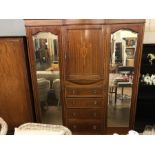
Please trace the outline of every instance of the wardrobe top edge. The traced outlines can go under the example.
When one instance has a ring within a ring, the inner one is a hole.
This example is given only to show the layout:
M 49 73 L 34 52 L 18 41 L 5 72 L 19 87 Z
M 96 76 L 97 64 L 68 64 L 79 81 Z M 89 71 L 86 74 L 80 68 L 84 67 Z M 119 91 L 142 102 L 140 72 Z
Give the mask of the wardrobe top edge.
M 25 24 L 26 27 L 33 26 L 55 26 L 76 25 L 105 25 L 122 24 L 143 24 L 145 23 L 145 19 L 26 19 L 24 20 Z

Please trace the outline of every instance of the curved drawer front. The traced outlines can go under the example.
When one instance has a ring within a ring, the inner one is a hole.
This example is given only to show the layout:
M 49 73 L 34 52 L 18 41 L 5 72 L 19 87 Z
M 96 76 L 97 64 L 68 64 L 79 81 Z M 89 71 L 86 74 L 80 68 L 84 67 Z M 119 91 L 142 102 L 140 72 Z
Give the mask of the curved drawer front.
M 102 98 L 103 99 L 93 98 L 66 98 L 66 104 L 67 108 L 97 108 L 104 107 L 104 99 Z
M 104 91 L 103 87 L 98 87 L 84 88 L 79 87 L 81 88 L 71 88 L 67 87 L 65 90 L 66 94 L 66 97 L 102 97 L 104 92 Z
M 75 132 L 76 134 L 76 132 L 78 133 L 79 131 L 80 134 L 85 133 L 92 133 L 90 134 L 94 133 L 101 134 L 103 131 L 103 122 L 100 120 L 83 120 L 77 121 L 69 119 L 67 124 L 68 128 L 74 133 Z
M 103 118 L 104 111 L 102 110 L 104 109 L 68 109 L 67 113 L 67 117 L 70 119 L 74 119 L 72 118 L 79 119 L 83 119 L 81 118 L 86 119 L 98 119 Z

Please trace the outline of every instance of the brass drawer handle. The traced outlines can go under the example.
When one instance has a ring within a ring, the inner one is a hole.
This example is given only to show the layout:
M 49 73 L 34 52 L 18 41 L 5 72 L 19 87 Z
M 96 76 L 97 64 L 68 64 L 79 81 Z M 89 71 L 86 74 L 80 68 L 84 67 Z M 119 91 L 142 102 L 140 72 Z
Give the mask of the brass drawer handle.
M 93 124 L 92 129 L 96 130 L 98 128 L 96 127 L 98 126 L 94 125 Z
M 75 90 L 72 90 L 72 94 L 74 95 L 75 94 Z
M 97 101 L 94 101 L 94 105 L 97 105 Z
M 93 94 L 96 94 L 98 92 L 95 90 L 93 90 Z

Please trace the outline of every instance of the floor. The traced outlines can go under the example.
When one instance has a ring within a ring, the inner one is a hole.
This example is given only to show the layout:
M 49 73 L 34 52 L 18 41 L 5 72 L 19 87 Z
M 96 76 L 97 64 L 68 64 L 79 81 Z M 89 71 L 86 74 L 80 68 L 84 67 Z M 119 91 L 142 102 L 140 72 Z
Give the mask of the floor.
M 48 109 L 43 112 L 43 123 L 48 124 L 62 125 L 62 110 L 61 106 L 48 106 Z
M 121 88 L 119 88 L 118 91 L 117 99 L 116 101 L 116 105 L 114 99 L 114 94 L 110 96 L 109 96 L 108 113 L 108 127 L 128 127 L 129 125 L 129 116 L 130 112 L 131 98 L 131 88 L 125 88 L 124 91 L 123 99 L 122 101 Z
M 47 102 L 48 104 L 48 108 L 46 107 L 43 108 L 42 113 L 42 123 L 49 124 L 62 125 L 62 111 L 61 102 L 59 106 L 58 105 L 58 100 L 56 98 L 53 90 L 50 90 L 48 94 L 48 98 Z

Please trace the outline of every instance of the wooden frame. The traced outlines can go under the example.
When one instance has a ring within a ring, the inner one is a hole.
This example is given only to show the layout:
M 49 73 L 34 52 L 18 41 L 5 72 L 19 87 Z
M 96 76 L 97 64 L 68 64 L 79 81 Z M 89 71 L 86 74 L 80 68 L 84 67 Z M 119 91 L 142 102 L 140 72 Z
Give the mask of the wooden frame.
M 54 26 L 71 25 L 88 25 L 86 24 L 91 25 L 107 25 L 122 24 L 126 23 L 127 24 L 134 24 L 139 23 L 137 24 L 141 23 L 142 24 L 146 21 L 143 19 L 47 19 L 49 20 L 45 19 L 36 19 L 38 20 L 34 19 L 25 19 L 25 25 L 26 27 L 41 26 Z

